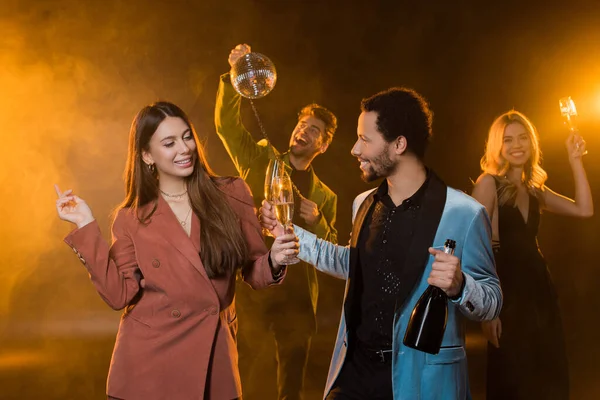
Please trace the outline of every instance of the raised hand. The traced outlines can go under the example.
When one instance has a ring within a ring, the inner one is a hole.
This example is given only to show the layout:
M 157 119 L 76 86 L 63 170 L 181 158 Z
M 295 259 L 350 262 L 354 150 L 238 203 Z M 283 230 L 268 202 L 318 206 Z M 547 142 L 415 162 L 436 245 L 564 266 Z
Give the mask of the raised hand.
M 249 45 L 245 44 L 238 44 L 233 50 L 232 49 L 228 58 L 229 65 L 232 67 L 241 57 L 251 52 L 251 48 Z
M 58 197 L 56 204 L 57 212 L 60 219 L 76 224 L 78 228 L 80 228 L 95 220 L 91 210 L 84 200 L 75 195 L 72 194 L 72 190 L 68 190 L 62 193 L 58 186 L 59 185 L 54 185 Z
M 577 160 L 582 158 L 583 156 L 587 154 L 586 146 L 586 142 L 578 132 L 572 131 L 568 137 L 566 143 L 569 159 L 571 161 Z

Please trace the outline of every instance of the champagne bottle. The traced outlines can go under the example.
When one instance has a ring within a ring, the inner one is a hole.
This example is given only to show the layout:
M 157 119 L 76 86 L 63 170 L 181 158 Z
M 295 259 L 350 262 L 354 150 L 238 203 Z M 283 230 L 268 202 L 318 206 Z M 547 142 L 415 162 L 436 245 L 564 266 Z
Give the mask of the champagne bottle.
M 430 285 L 421 296 L 415 306 L 411 314 L 403 341 L 404 345 L 431 354 L 438 354 L 440 349 L 446 326 L 448 311 L 448 298 L 445 292 L 441 289 L 435 286 Z M 445 254 L 453 254 L 456 244 L 454 240 L 449 239 L 445 241 L 444 250 Z

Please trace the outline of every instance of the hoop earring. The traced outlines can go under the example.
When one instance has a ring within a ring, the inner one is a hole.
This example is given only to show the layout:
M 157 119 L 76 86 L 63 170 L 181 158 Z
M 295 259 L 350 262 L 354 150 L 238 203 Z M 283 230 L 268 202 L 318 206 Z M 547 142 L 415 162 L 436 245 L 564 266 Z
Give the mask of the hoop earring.
M 154 173 L 155 169 L 155 168 L 154 164 L 147 164 L 148 168 L 148 170 L 151 172 L 149 173 Z

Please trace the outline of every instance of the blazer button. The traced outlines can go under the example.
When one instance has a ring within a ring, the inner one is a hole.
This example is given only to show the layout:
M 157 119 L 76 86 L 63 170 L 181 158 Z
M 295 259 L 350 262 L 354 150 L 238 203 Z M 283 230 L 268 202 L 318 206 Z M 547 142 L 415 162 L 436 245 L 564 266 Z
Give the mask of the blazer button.
M 215 315 L 219 314 L 218 313 L 218 308 L 215 306 L 213 306 L 209 308 L 210 314 Z
M 172 309 L 171 315 L 175 318 L 179 318 L 181 315 L 180 311 L 176 309 L 174 309 L 173 311 Z
M 152 266 L 155 268 L 159 268 L 160 266 L 160 261 L 158 259 L 154 259 L 152 262 Z

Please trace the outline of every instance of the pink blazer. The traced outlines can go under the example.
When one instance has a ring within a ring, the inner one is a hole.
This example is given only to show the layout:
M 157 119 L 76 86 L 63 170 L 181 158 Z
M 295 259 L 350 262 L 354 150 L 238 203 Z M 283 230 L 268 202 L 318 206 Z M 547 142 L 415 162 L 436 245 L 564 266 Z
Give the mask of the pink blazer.
M 209 279 L 200 258 L 200 220 L 192 213 L 191 237 L 187 236 L 168 204 L 159 196 L 157 209 L 147 226 L 140 224 L 136 217 L 126 210 L 119 210 L 112 228 L 113 243 L 110 247 L 103 239 L 96 221 L 70 233 L 65 240 L 73 249 L 88 270 L 91 280 L 101 297 L 115 310 L 126 308 L 121 318 L 108 376 L 107 395 L 128 400 L 182 400 L 195 399 L 230 400 L 241 396 L 241 386 L 237 363 L 236 335 L 237 325 L 234 301 L 235 291 L 235 275 L 230 275 L 216 279 Z M 221 188 L 231 206 L 237 215 L 249 249 L 249 261 L 242 271 L 244 279 L 254 289 L 264 288 L 281 282 L 273 278 L 268 261 L 268 253 L 255 212 L 250 190 L 243 180 L 237 178 L 224 183 Z

